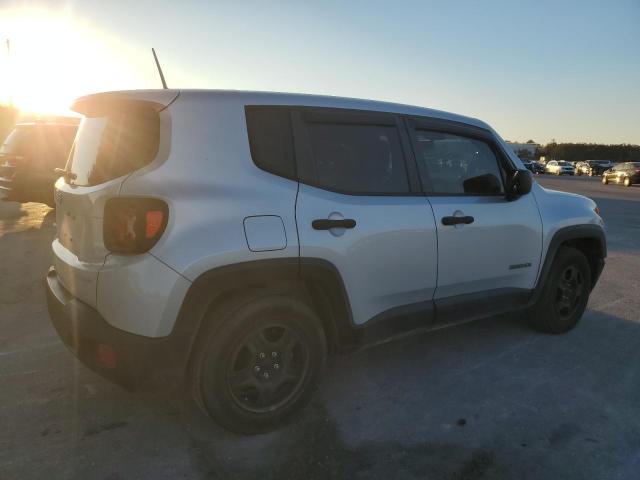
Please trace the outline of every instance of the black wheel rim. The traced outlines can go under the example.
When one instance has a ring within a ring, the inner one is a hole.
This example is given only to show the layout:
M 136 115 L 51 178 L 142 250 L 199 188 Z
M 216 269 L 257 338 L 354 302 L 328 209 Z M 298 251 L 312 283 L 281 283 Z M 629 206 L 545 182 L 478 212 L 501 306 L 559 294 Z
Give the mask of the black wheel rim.
M 572 265 L 565 268 L 559 278 L 557 284 L 555 303 L 555 308 L 557 313 L 561 319 L 568 319 L 576 312 L 583 297 L 585 290 L 584 278 L 579 269 Z
M 235 403 L 245 410 L 255 413 L 262 413 L 275 410 L 285 404 L 298 393 L 309 371 L 310 357 L 309 348 L 299 333 L 284 325 L 276 324 L 262 327 L 248 335 L 240 342 L 231 357 L 226 370 L 227 386 Z

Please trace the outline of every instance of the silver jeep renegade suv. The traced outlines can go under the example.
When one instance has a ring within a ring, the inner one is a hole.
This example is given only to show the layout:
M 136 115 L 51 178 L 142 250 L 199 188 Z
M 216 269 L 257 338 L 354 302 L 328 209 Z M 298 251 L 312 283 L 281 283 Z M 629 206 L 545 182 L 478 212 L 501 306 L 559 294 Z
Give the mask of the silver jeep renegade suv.
M 563 333 L 576 326 L 603 267 L 606 250 L 603 222 L 593 201 L 581 196 L 547 190 L 539 186 L 496 132 L 479 120 L 417 107 L 343 98 L 250 92 L 156 90 L 103 93 L 77 99 L 73 109 L 84 115 L 63 177 L 56 182 L 57 236 L 53 242 L 53 265 L 46 278 L 50 316 L 61 338 L 80 359 L 100 374 L 130 388 L 157 374 L 183 379 L 202 408 L 225 428 L 250 434 L 275 428 L 308 401 L 328 352 L 345 351 L 410 329 L 435 327 L 516 310 L 526 311 L 533 325 L 546 332 Z

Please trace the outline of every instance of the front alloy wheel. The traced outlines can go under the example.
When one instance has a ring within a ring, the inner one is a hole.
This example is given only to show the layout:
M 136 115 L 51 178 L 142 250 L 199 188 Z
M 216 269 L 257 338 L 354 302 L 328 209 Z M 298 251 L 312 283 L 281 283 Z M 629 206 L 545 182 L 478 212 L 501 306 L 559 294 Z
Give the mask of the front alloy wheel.
M 555 334 L 564 333 L 572 329 L 580 319 L 587 305 L 591 283 L 591 271 L 586 257 L 581 251 L 573 247 L 564 246 L 559 249 L 555 256 L 551 270 L 547 276 L 537 301 L 529 310 L 528 315 L 533 326 L 543 332 Z
M 557 282 L 555 296 L 554 306 L 557 314 L 563 321 L 572 316 L 575 312 L 586 290 L 584 279 L 579 269 L 574 265 L 568 265 L 561 274 Z

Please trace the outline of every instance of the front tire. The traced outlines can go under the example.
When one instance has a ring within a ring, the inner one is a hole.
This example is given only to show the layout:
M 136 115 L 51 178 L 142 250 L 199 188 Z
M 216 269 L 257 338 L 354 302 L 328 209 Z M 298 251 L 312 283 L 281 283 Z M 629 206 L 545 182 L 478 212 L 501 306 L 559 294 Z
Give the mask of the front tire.
M 572 247 L 561 247 L 558 251 L 538 301 L 528 312 L 530 321 L 534 328 L 546 333 L 555 334 L 564 333 L 574 328 L 584 313 L 590 292 L 591 276 L 589 265 L 585 255 L 580 251 Z
M 631 186 L 631 182 L 629 177 L 625 177 L 623 183 L 623 184 L 625 187 L 629 187 Z
M 602 184 L 606 185 L 608 184 L 608 180 L 607 176 L 603 174 L 602 180 Z
M 309 402 L 322 370 L 326 357 L 326 340 L 320 319 L 309 307 L 300 301 L 280 296 L 265 296 L 248 302 L 228 311 L 219 328 L 212 330 L 195 362 L 194 379 L 196 400 L 217 423 L 231 431 L 244 434 L 254 434 L 271 430 L 282 424 Z

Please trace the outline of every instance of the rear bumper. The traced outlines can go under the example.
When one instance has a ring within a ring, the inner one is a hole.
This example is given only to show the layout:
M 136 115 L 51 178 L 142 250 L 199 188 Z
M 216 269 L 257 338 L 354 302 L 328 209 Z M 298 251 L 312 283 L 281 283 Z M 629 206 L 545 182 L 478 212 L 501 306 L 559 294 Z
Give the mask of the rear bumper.
M 102 376 L 128 389 L 134 389 L 146 380 L 163 373 L 183 372 L 183 349 L 177 348 L 175 339 L 168 337 L 157 339 L 132 334 L 109 325 L 97 311 L 73 296 L 66 290 L 58 279 L 55 269 L 51 268 L 46 277 L 47 302 L 49 314 L 53 325 L 60 337 L 70 350 L 88 367 Z

